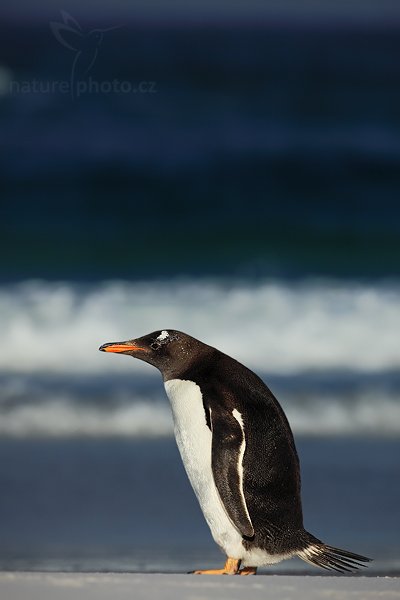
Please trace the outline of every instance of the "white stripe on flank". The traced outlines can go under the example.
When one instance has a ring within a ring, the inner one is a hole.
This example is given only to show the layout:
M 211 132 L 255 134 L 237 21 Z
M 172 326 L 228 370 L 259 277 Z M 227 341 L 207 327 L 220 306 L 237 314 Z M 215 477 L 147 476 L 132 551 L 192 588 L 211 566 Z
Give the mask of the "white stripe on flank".
M 243 419 L 241 413 L 237 409 L 233 409 L 232 414 L 239 424 L 241 428 L 243 437 L 240 449 L 238 461 L 239 488 L 242 499 L 242 502 L 246 512 L 246 514 L 253 528 L 251 519 L 248 510 L 245 498 L 243 486 L 243 459 L 246 447 L 246 444 Z
M 243 435 L 243 439 L 244 437 L 244 425 L 241 413 L 236 409 L 233 409 L 232 413 L 233 417 L 237 420 L 241 427 Z

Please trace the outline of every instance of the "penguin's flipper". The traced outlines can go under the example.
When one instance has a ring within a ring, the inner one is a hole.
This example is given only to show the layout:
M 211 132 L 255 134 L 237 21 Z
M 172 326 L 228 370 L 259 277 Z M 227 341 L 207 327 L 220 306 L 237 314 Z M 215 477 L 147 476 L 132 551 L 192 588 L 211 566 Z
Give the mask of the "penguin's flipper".
M 221 408 L 212 410 L 210 416 L 212 436 L 212 469 L 214 481 L 221 500 L 228 516 L 235 527 L 245 538 L 253 538 L 255 533 L 247 507 L 243 487 L 243 458 L 246 445 L 243 429 L 243 423 L 240 413 L 235 409 L 231 412 Z

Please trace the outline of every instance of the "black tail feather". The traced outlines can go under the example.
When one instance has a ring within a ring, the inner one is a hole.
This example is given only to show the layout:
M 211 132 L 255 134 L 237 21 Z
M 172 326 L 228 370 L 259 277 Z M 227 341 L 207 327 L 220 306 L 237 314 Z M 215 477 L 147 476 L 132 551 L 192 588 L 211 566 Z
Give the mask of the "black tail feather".
M 309 534 L 309 542 L 302 550 L 297 553 L 300 558 L 309 563 L 322 568 L 335 571 L 340 573 L 353 572 L 366 565 L 371 559 L 361 555 L 327 545 L 326 545 Z

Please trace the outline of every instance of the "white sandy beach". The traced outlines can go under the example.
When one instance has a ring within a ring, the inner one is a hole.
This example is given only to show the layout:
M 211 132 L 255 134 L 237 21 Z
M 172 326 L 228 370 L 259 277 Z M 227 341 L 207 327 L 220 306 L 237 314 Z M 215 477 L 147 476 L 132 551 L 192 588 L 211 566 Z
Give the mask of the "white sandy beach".
M 221 600 L 241 600 L 246 597 L 255 600 L 267 599 L 280 600 L 315 600 L 323 598 L 334 600 L 350 600 L 400 599 L 400 578 L 382 577 L 281 576 L 225 577 L 163 574 L 46 573 L 3 572 L 0 576 L 0 600 L 68 600 L 78 597 L 82 600 L 146 600 L 155 598 L 165 600 L 204 600 L 214 598 Z

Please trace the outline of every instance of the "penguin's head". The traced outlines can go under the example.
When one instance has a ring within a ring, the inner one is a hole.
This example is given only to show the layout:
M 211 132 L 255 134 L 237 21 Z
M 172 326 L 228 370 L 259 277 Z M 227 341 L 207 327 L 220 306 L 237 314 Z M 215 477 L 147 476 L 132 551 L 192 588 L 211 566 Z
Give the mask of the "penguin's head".
M 175 330 L 159 330 L 139 338 L 126 341 L 106 343 L 101 346 L 99 350 L 105 352 L 111 352 L 129 355 L 151 364 L 160 370 L 164 377 L 172 373 L 183 372 L 188 365 L 192 362 L 194 356 L 202 347 L 207 349 L 206 345 L 186 334 Z

